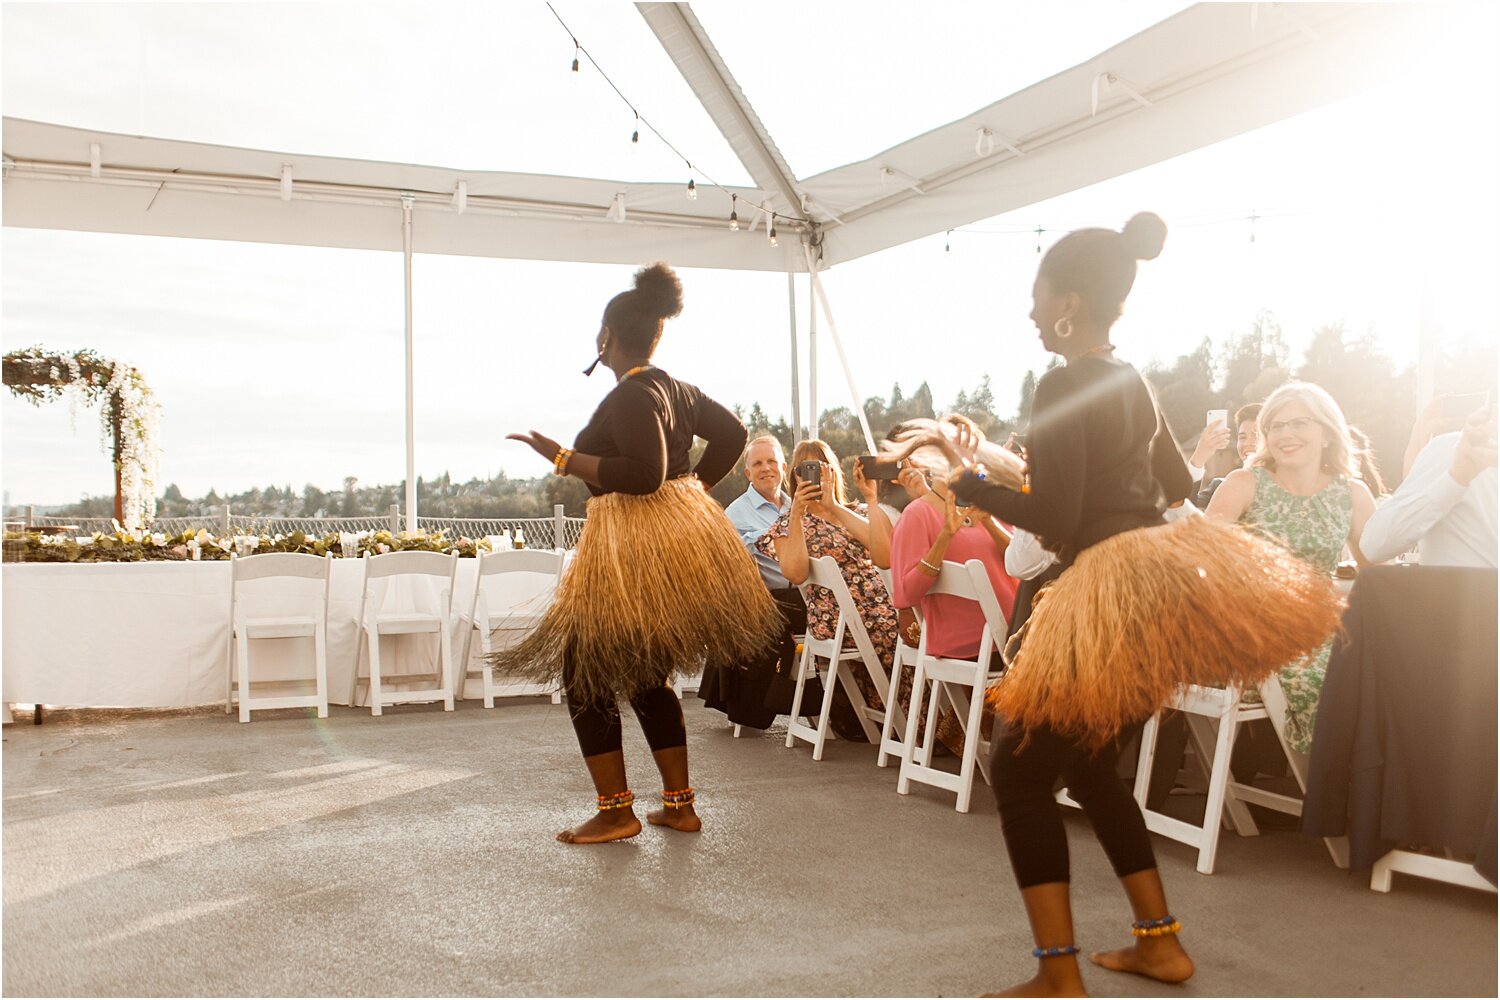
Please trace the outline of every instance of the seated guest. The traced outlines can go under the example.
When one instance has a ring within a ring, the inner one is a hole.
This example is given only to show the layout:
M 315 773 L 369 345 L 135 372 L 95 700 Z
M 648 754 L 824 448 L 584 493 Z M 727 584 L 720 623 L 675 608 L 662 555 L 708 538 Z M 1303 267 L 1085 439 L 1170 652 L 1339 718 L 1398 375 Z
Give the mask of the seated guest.
M 790 712 L 793 689 L 791 678 L 795 649 L 793 636 L 806 631 L 806 609 L 799 591 L 782 575 L 778 562 L 760 550 L 755 543 L 791 505 L 791 498 L 782 490 L 786 468 L 783 449 L 777 438 L 767 435 L 749 441 L 745 457 L 745 473 L 749 483 L 746 492 L 729 504 L 725 511 L 756 563 L 764 582 L 782 614 L 784 626 L 779 640 L 753 659 L 739 663 L 706 663 L 700 696 L 708 707 L 724 712 L 733 723 L 760 729 L 769 727 L 777 715 Z
M 1236 428 L 1235 453 L 1238 460 L 1238 467 L 1244 467 L 1261 445 L 1257 421 L 1263 404 L 1253 403 L 1242 407 L 1234 414 Z M 1223 482 L 1224 478 L 1214 478 L 1205 482 L 1200 469 L 1196 468 L 1197 454 L 1189 467 L 1189 475 L 1195 475 L 1202 484 L 1202 488 L 1193 499 L 1193 504 L 1200 510 L 1206 510 L 1215 492 Z
M 983 563 L 1007 621 L 1014 605 L 1016 583 L 1004 570 L 1004 554 L 1010 542 L 1010 533 L 979 507 L 960 507 L 946 484 L 947 463 L 931 458 L 925 450 L 918 450 L 908 461 L 920 467 L 930 462 L 939 472 L 931 477 L 931 489 L 909 504 L 896 526 L 892 541 L 893 600 L 898 610 L 921 606 L 923 621 L 920 627 L 929 654 L 941 658 L 972 659 L 978 657 L 985 619 L 976 602 L 953 596 L 927 594 L 944 561 L 963 563 L 976 558 Z M 956 754 L 962 751 L 963 731 L 951 709 L 945 711 L 937 730 L 938 739 Z M 996 643 L 1004 643 L 1004 634 L 994 636 Z
M 791 471 L 792 497 L 789 505 L 755 543 L 760 553 L 775 557 L 781 573 L 793 586 L 807 581 L 811 559 L 831 555 L 840 568 L 875 650 L 887 672 L 891 669 L 896 643 L 897 616 L 868 549 L 872 534 L 863 503 L 851 508 L 839 462 L 829 446 L 821 440 L 803 440 L 794 450 Z M 818 639 L 832 639 L 839 612 L 833 593 L 815 586 L 808 597 L 807 633 Z M 854 741 L 865 741 L 864 731 L 842 688 L 836 685 L 831 724 L 838 737 Z M 864 669 L 857 666 L 851 672 L 865 702 L 872 708 L 882 708 L 884 694 Z M 820 481 L 804 481 L 797 471 L 803 461 L 819 462 Z M 909 684 L 903 689 L 903 701 L 909 700 Z
M 1332 575 L 1346 543 L 1360 564 L 1366 563 L 1360 547 L 1362 531 L 1376 507 L 1369 489 L 1358 477 L 1355 453 L 1345 418 L 1333 398 L 1321 386 L 1293 381 L 1278 388 L 1266 401 L 1258 419 L 1262 442 L 1247 468 L 1230 473 L 1206 509 L 1209 517 L 1243 524 Z M 1310 750 L 1318 698 L 1331 649 L 1331 639 L 1314 656 L 1282 668 L 1279 678 L 1289 704 L 1285 730 L 1289 746 L 1303 754 Z
M 1462 431 L 1433 437 L 1419 453 L 1408 474 L 1394 494 L 1370 517 L 1360 541 L 1360 549 L 1371 561 L 1387 561 L 1419 545 L 1418 560 L 1423 565 L 1497 568 L 1497 526 L 1496 419 L 1488 408 L 1472 415 Z

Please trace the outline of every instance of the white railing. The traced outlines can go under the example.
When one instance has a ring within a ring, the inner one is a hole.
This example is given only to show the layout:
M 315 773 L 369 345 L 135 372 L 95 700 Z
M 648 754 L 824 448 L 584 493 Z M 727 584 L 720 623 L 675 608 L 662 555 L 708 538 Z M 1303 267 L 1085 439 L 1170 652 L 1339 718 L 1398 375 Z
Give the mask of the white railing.
M 215 515 L 156 518 L 149 527 L 151 531 L 173 534 L 200 529 L 222 536 L 245 534 L 284 535 L 296 531 L 319 536 L 331 533 L 388 530 L 397 535 L 405 529 L 398 505 L 392 505 L 387 516 L 337 517 L 289 517 L 238 515 L 232 513 L 229 505 L 223 505 Z M 515 536 L 519 530 L 528 546 L 536 548 L 572 549 L 576 547 L 585 519 L 565 516 L 562 505 L 555 505 L 553 516 L 544 518 L 497 518 L 483 519 L 418 517 L 418 529 L 427 533 L 443 531 L 448 538 L 466 537 L 476 539 L 494 535 Z M 115 530 L 113 519 L 34 515 L 29 507 L 24 519 L 8 518 L 5 523 L 6 530 L 67 527 L 79 534 L 109 533 Z

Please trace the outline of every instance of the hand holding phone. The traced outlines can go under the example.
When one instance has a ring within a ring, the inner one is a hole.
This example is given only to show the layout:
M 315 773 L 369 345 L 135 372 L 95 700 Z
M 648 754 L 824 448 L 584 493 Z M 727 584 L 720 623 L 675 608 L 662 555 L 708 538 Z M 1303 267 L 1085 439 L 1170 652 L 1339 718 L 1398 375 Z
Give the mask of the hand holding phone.
M 1483 409 L 1487 409 L 1489 405 L 1489 394 L 1481 392 L 1447 396 L 1443 397 L 1441 413 L 1445 420 L 1460 423 L 1466 422 L 1470 416 Z
M 865 478 L 872 481 L 893 481 L 898 479 L 901 469 L 905 463 L 900 460 L 881 460 L 874 456 L 864 455 L 857 458 Z

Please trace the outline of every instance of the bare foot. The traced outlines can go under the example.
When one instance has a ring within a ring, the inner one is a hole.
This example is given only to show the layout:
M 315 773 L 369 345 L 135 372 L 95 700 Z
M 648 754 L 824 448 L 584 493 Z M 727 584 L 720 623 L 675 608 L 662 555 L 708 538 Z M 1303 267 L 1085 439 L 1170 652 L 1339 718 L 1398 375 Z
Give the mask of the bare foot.
M 611 842 L 630 838 L 639 834 L 643 828 L 631 808 L 601 810 L 592 818 L 575 828 L 560 832 L 556 838 L 559 842 L 577 844 L 589 844 Z
M 698 832 L 701 828 L 701 821 L 691 804 L 684 807 L 671 809 L 665 808 L 648 812 L 647 821 L 651 824 L 657 826 L 663 826 L 686 832 Z
M 986 997 L 1083 997 L 1088 995 L 1080 978 L 1075 975 L 1070 980 L 1055 981 L 1039 974 L 1032 979 L 1001 992 L 982 994 Z
M 1134 947 L 1108 952 L 1095 953 L 1090 956 L 1092 962 L 1103 968 L 1140 975 L 1158 981 L 1171 984 L 1184 982 L 1192 976 L 1195 970 L 1194 964 L 1174 935 L 1155 938 L 1143 938 L 1138 940 Z

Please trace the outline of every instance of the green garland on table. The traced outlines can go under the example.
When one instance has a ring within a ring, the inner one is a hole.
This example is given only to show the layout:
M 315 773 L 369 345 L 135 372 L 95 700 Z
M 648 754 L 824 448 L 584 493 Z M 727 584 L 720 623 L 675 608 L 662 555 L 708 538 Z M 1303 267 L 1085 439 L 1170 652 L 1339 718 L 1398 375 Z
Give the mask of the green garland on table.
M 4 535 L 3 557 L 5 562 L 87 563 L 157 561 L 193 561 L 214 561 L 228 560 L 231 554 L 298 553 L 320 556 L 345 554 L 341 537 L 337 532 L 318 536 L 296 531 L 281 536 L 247 535 L 220 537 L 202 529 L 173 535 L 120 531 L 109 534 L 97 533 L 83 541 L 68 535 L 46 535 L 35 532 L 9 532 Z M 356 536 L 357 556 L 403 551 L 456 552 L 460 557 L 471 558 L 490 551 L 490 542 L 462 537 L 450 541 L 443 532 L 409 534 L 380 531 Z

